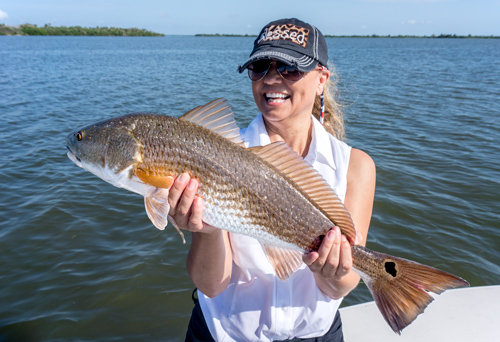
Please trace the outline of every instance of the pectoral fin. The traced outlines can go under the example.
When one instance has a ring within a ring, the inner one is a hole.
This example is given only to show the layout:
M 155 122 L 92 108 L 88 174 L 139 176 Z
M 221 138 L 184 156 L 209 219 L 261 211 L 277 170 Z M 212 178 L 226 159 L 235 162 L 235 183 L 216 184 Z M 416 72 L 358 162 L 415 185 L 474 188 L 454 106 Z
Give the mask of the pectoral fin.
M 282 281 L 286 281 L 303 263 L 302 257 L 303 253 L 295 250 L 273 246 L 260 243 L 269 261 L 272 265 L 277 275 Z
M 145 205 L 146 211 L 148 216 L 152 222 L 158 229 L 163 230 L 167 226 L 169 219 L 174 226 L 174 227 L 180 235 L 182 239 L 184 244 L 186 243 L 184 235 L 178 227 L 174 220 L 168 215 L 170 207 L 168 203 L 168 198 L 169 190 L 165 188 L 158 188 L 151 196 L 145 197 Z
M 137 177 L 142 181 L 153 186 L 160 188 L 169 189 L 173 183 L 175 179 L 173 176 L 163 176 L 151 175 L 147 172 L 141 169 L 135 169 L 134 172 Z

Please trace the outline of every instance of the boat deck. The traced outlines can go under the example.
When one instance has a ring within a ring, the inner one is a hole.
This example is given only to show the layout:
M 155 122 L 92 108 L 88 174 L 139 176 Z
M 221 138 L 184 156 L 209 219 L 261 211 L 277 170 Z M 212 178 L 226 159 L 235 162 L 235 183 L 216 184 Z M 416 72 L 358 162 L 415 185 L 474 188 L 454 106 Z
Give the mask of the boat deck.
M 433 295 L 435 299 L 426 309 L 412 324 L 402 331 L 401 336 L 394 333 L 384 320 L 374 302 L 365 303 L 340 309 L 343 325 L 344 337 L 346 342 L 368 341 L 373 342 L 423 342 L 443 342 L 452 341 L 456 342 L 467 341 L 496 342 L 500 341 L 500 286 L 491 286 L 477 287 L 449 290 L 440 295 Z

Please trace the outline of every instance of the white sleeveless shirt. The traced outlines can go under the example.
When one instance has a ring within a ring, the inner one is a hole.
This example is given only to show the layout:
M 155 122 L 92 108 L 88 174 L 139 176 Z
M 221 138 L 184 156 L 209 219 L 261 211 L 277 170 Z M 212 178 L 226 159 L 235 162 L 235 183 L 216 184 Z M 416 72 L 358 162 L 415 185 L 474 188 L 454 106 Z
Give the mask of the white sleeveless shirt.
M 202 311 L 213 338 L 217 341 L 231 342 L 242 341 L 264 341 L 283 340 L 296 337 L 307 338 L 322 336 L 329 330 L 342 299 L 334 300 L 323 293 L 316 284 L 313 273 L 304 263 L 285 283 L 279 279 L 264 253 L 260 244 L 257 240 L 246 236 L 229 233 L 229 237 L 233 255 L 232 277 L 226 290 L 215 298 L 209 298 L 198 290 L 198 295 Z M 330 135 L 313 116 L 312 140 L 306 160 L 322 175 L 343 201 L 345 197 L 347 182 L 346 178 L 350 155 L 351 147 Z M 269 145 L 270 139 L 260 113 L 241 134 L 246 147 Z

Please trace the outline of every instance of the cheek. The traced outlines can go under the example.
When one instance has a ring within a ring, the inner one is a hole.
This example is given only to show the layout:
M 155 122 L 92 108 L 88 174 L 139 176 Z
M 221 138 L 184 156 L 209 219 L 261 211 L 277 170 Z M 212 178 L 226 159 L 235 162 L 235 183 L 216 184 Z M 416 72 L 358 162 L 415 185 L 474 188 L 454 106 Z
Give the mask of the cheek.
M 252 82 L 252 89 L 254 100 L 258 107 L 260 111 L 262 111 L 261 107 L 261 103 L 262 97 L 261 93 L 259 89 L 259 83 L 261 82 Z
M 316 77 L 315 78 L 313 74 L 309 74 L 301 81 L 305 81 L 297 85 L 296 89 L 294 89 L 294 93 L 295 93 L 300 97 L 300 101 L 302 101 L 305 105 L 309 106 L 314 104 L 315 99 L 319 90 L 319 83 Z

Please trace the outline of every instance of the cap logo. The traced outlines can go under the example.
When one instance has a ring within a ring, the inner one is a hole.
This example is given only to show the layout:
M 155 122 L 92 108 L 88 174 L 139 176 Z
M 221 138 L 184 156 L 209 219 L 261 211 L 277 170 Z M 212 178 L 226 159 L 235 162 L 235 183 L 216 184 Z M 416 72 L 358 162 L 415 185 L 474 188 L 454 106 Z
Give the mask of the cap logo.
M 280 40 L 290 41 L 304 48 L 307 46 L 308 36 L 310 31 L 309 29 L 291 24 L 284 24 L 282 25 L 271 25 L 265 28 L 258 40 L 257 43 L 258 44 L 269 41 Z

